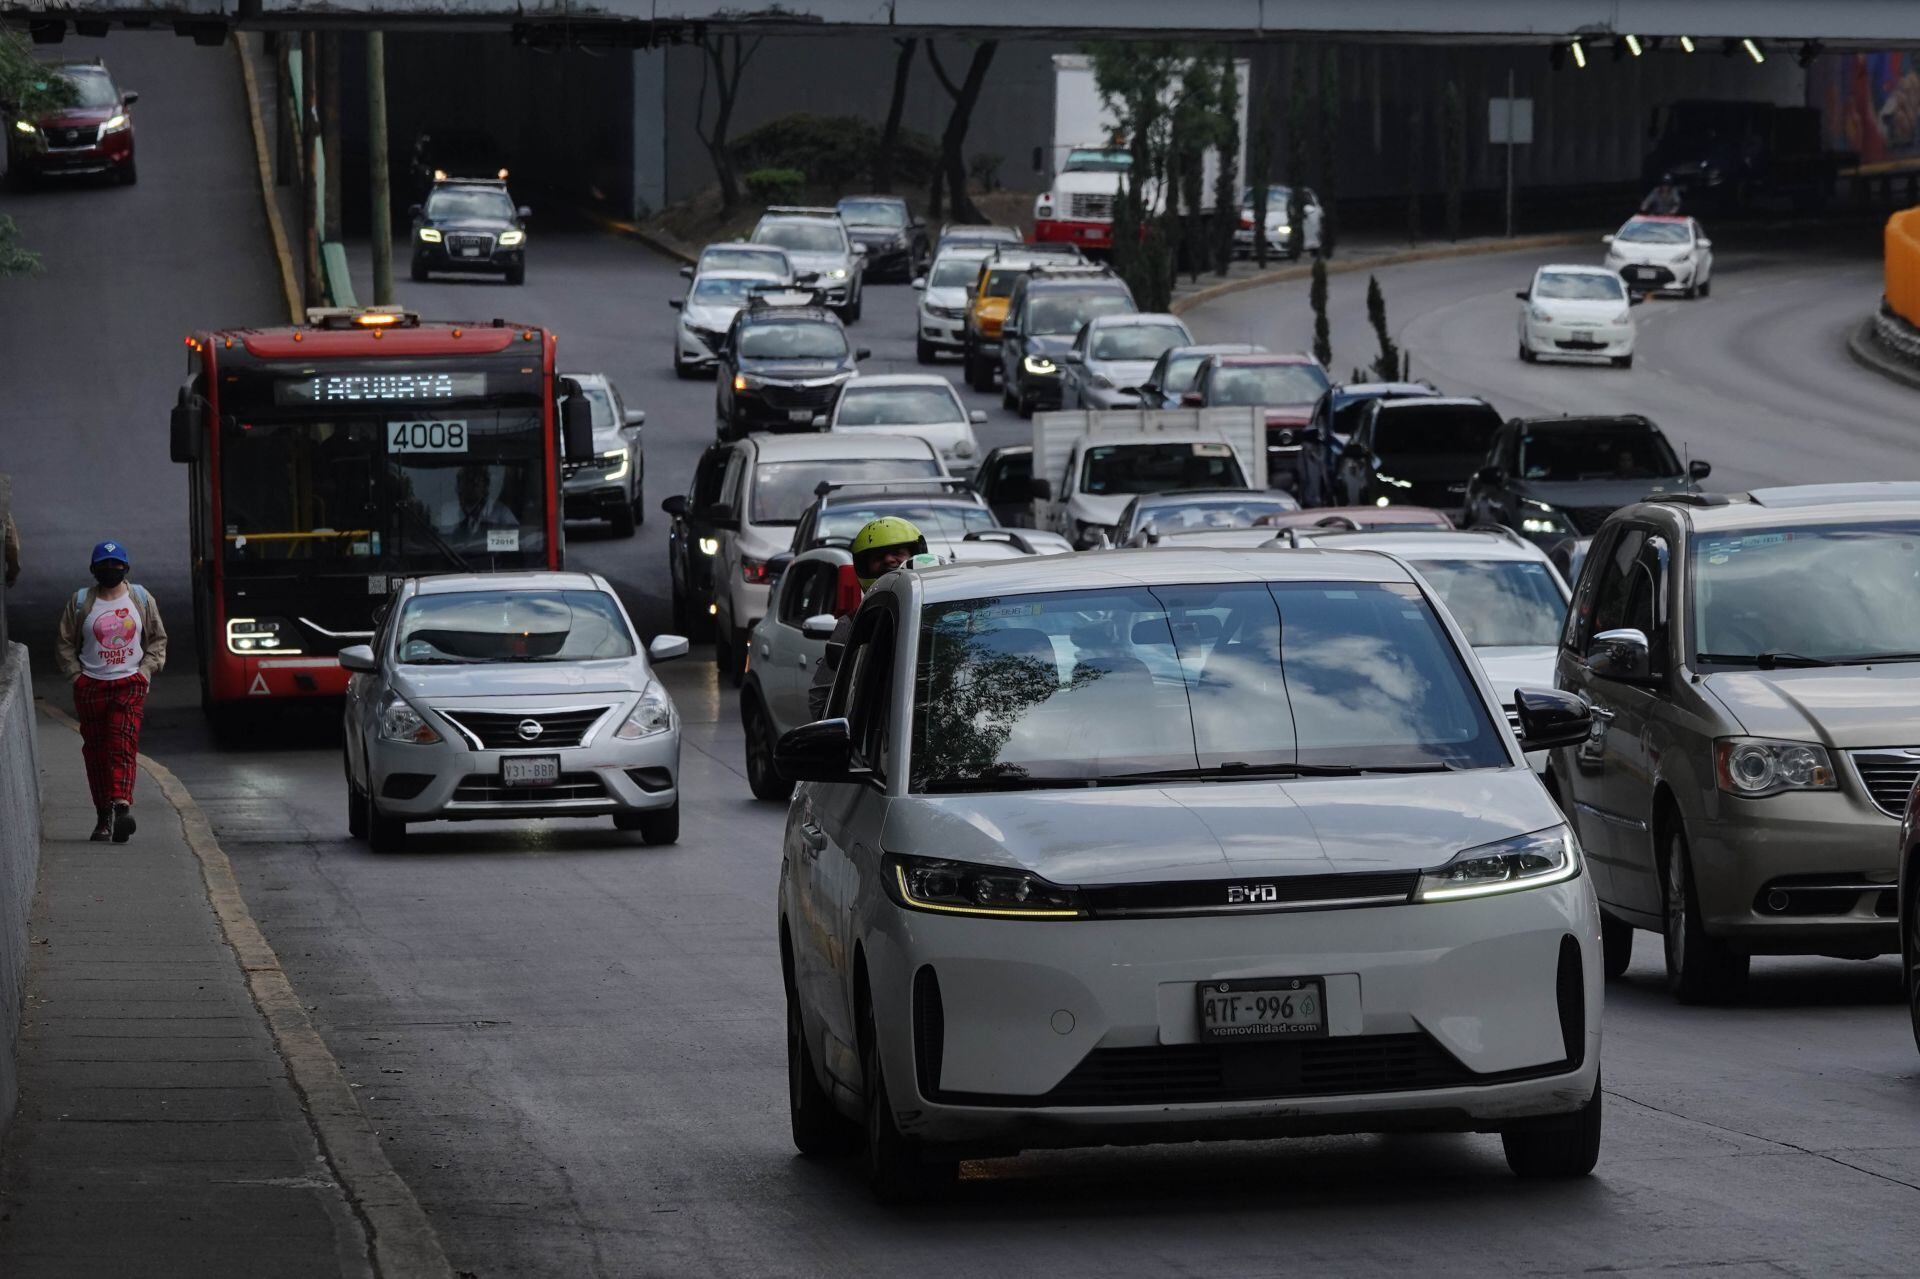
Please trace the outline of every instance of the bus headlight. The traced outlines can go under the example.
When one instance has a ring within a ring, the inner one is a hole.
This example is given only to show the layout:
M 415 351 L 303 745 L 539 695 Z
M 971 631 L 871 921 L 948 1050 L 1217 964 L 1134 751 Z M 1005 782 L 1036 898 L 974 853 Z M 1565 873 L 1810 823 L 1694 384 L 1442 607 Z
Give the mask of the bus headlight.
M 230 652 L 241 654 L 268 652 L 276 654 L 298 654 L 302 651 L 298 644 L 298 632 L 291 623 L 281 619 L 229 618 L 226 623 L 226 643 Z

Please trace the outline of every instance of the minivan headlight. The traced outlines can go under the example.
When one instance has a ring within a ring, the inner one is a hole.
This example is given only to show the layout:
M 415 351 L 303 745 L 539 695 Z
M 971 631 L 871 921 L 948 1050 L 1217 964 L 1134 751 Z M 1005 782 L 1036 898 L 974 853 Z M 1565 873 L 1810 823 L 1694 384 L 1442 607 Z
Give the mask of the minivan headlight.
M 410 744 L 434 744 L 441 740 L 439 734 L 413 706 L 397 694 L 390 694 L 378 715 L 378 732 L 382 740 Z
M 1579 847 L 1569 827 L 1562 825 L 1464 850 L 1444 866 L 1423 873 L 1413 894 L 1415 902 L 1433 902 L 1486 896 L 1529 889 L 1570 880 L 1580 873 Z
M 1743 797 L 1758 798 L 1796 790 L 1836 790 L 1836 776 L 1825 748 L 1812 744 L 1756 738 L 1723 738 L 1715 741 L 1716 774 L 1721 791 Z
M 1052 884 L 1033 874 L 1017 869 L 987 866 L 934 858 L 888 855 L 884 878 L 888 894 L 903 908 L 930 912 L 998 918 L 1055 919 L 1081 918 L 1087 913 L 1075 890 Z
M 649 680 L 634 708 L 615 734 L 619 739 L 634 740 L 666 732 L 673 727 L 673 703 L 658 680 Z

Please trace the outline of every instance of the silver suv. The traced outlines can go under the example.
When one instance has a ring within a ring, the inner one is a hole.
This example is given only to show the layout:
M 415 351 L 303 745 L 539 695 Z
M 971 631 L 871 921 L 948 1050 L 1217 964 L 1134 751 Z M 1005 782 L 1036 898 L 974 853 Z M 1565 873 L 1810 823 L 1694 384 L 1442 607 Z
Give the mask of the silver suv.
M 1682 1002 L 1711 1002 L 1738 994 L 1754 953 L 1875 956 L 1898 950 L 1895 883 L 1901 817 L 1920 766 L 1920 519 L 1920 484 L 1872 483 L 1765 489 L 1734 497 L 1676 494 L 1623 508 L 1602 526 L 1584 563 L 1559 651 L 1556 681 L 1592 705 L 1596 722 L 1590 740 L 1555 751 L 1547 777 L 1590 857 L 1603 911 L 1607 971 L 1617 976 L 1629 963 L 1633 927 L 1663 931 L 1668 984 Z

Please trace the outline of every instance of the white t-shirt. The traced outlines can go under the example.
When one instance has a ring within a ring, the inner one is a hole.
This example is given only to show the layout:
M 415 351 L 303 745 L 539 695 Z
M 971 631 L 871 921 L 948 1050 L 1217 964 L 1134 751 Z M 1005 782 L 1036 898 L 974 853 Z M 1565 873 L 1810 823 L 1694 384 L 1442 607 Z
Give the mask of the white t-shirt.
M 80 661 L 83 673 L 96 680 L 111 681 L 127 678 L 137 673 L 144 654 L 142 617 L 139 604 L 132 591 L 128 591 L 117 599 L 97 599 L 83 622 Z

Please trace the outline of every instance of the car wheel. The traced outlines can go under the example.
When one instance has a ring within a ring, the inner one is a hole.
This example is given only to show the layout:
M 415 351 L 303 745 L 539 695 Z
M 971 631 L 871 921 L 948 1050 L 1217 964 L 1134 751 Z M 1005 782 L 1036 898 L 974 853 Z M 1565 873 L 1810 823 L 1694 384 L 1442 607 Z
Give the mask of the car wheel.
M 858 323 L 863 315 L 863 290 L 856 292 L 843 314 L 844 323 Z
M 895 1119 L 879 1057 L 875 1024 L 870 1006 L 863 1013 L 862 1071 L 865 1095 L 865 1148 L 869 1187 L 876 1199 L 883 1204 L 912 1204 L 926 1201 L 957 1182 L 958 1161 L 929 1161 L 920 1142 L 901 1133 Z
M 137 170 L 135 158 L 130 155 L 126 163 L 121 169 L 117 176 L 120 184 L 126 186 L 137 184 Z
M 620 504 L 611 509 L 609 519 L 613 536 L 617 538 L 629 538 L 634 536 L 636 525 L 633 505 L 623 500 Z
M 802 1155 L 814 1158 L 829 1158 L 853 1153 L 861 1147 L 861 1130 L 837 1110 L 830 1095 L 820 1085 L 805 1038 L 804 1025 L 793 990 L 789 989 L 786 996 L 787 1056 L 791 1132 L 795 1147 Z
M 1737 996 L 1743 990 L 1749 971 L 1749 958 L 1707 934 L 1699 908 L 1685 834 L 1676 828 L 1667 837 L 1663 870 L 1665 889 L 1664 957 L 1669 990 L 1683 1004 L 1721 1003 Z
M 1023 419 L 1031 419 L 1035 412 L 1035 405 L 1033 401 L 1023 390 L 1017 393 L 1015 397 L 1015 408 L 1019 417 Z
M 414 259 L 411 265 L 410 277 L 414 283 L 426 283 L 429 277 L 427 268 L 420 260 Z
M 1709 279 L 1699 285 L 1696 292 L 1696 296 L 1700 298 L 1706 298 L 1710 296 L 1711 288 L 1711 280 Z
M 748 631 L 733 628 L 727 649 L 728 655 L 726 674 L 729 684 L 736 689 L 742 685 L 744 678 L 750 637 Z
M 1601 1084 L 1597 1076 L 1593 1094 L 1581 1108 L 1568 1114 L 1543 1117 L 1508 1126 L 1501 1133 L 1503 1148 L 1511 1171 L 1518 1177 L 1530 1179 L 1563 1179 L 1583 1177 L 1591 1173 L 1597 1161 L 1601 1141 L 1603 1112 Z
M 508 284 L 516 286 L 524 284 L 525 278 L 525 264 L 521 263 L 507 268 L 505 279 Z
M 1611 361 L 1615 368 L 1626 369 L 1631 369 L 1633 365 L 1633 355 L 1629 354 L 1624 356 L 1616 357 Z
M 406 821 L 383 815 L 370 793 L 362 791 L 366 801 L 366 837 L 372 850 L 377 853 L 397 853 L 404 850 L 406 839 Z
M 1910 1007 L 1910 1016 L 1916 1047 L 1920 1047 L 1920 889 L 1909 895 L 1904 907 L 1903 954 L 1907 991 Z M 1911 882 L 1919 868 L 1910 862 L 1905 877 Z
M 1534 352 L 1523 341 L 1519 343 L 1519 358 L 1524 363 L 1535 363 L 1537 358 Z
M 758 697 L 749 695 L 743 698 L 742 713 L 745 744 L 745 762 L 750 789 L 756 798 L 764 801 L 784 803 L 790 799 L 794 784 L 781 777 L 774 766 L 774 736 L 772 723 L 761 705 Z
M 966 380 L 972 389 L 981 393 L 991 393 L 994 388 L 995 376 L 992 365 L 983 358 L 971 355 L 968 358 Z
M 680 808 L 677 800 L 670 807 L 644 811 L 638 814 L 638 828 L 646 844 L 663 846 L 677 843 L 680 824 Z
M 691 366 L 682 361 L 677 350 L 673 357 L 673 370 L 676 377 L 682 380 L 691 380 L 695 374 Z
M 1003 409 L 1011 412 L 1017 408 L 1017 399 L 1014 386 L 1011 382 L 1004 382 L 1001 387 L 1001 401 Z
M 930 365 L 936 363 L 936 350 L 930 343 L 923 339 L 918 339 L 916 343 L 916 361 L 922 365 Z
M 358 840 L 364 840 L 368 837 L 367 814 L 367 800 L 360 787 L 348 776 L 347 783 L 348 802 L 347 807 L 347 826 L 349 837 Z
M 1603 953 L 1603 970 L 1606 977 L 1612 979 L 1622 977 L 1631 963 L 1635 929 L 1630 925 L 1602 911 L 1601 916 L 1601 934 Z

